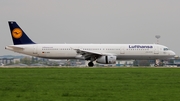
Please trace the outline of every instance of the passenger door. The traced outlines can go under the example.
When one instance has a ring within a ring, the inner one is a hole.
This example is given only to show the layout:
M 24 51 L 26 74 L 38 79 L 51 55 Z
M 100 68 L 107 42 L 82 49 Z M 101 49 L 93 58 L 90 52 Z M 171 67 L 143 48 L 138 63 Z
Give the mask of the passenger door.
M 159 48 L 160 47 L 156 46 L 154 48 L 154 54 L 159 54 Z
M 37 45 L 34 45 L 33 48 L 33 54 L 37 54 L 38 52 L 37 51 L 37 47 L 38 49 Z
M 120 50 L 120 54 L 125 54 L 125 47 L 121 47 Z

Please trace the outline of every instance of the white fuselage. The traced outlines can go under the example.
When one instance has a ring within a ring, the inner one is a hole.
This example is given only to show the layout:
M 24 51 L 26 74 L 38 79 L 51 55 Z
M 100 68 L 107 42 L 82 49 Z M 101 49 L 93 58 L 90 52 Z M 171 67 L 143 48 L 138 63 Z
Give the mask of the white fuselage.
M 175 56 L 175 53 L 167 48 L 167 47 L 162 45 L 156 44 L 29 44 L 25 45 L 11 45 L 6 47 L 6 49 L 20 53 L 21 53 L 33 56 L 45 58 L 54 59 L 82 59 L 80 58 L 81 56 L 77 53 L 76 49 L 80 49 L 86 51 L 101 53 L 105 53 L 111 55 L 116 56 L 118 61 L 119 60 L 140 59 L 164 59 L 171 58 Z

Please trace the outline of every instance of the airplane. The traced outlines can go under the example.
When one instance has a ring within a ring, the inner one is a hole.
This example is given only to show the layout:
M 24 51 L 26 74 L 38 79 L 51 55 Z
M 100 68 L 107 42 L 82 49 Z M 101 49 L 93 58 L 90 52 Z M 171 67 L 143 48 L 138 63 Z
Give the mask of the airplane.
M 5 47 L 5 49 L 19 53 L 42 58 L 55 59 L 81 59 L 85 60 L 90 61 L 88 64 L 89 68 L 94 66 L 94 61 L 101 64 L 115 64 L 117 59 L 118 60 L 143 60 L 141 59 L 148 60 L 162 60 L 170 58 L 172 58 L 175 56 L 175 52 L 174 52 L 167 47 L 163 45 L 157 44 L 40 44 L 36 43 L 30 39 L 27 35 L 20 27 L 15 21 L 8 21 L 12 38 L 14 45 L 9 45 Z M 160 63 L 155 63 L 156 67 Z

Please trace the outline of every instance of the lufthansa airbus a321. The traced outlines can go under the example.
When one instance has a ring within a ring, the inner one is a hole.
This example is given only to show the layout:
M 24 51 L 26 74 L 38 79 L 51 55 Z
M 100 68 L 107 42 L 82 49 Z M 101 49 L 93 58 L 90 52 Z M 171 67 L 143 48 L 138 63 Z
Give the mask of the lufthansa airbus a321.
M 94 66 L 94 61 L 101 64 L 115 64 L 117 59 L 118 60 L 139 60 L 143 59 L 148 60 L 146 59 L 154 60 L 158 60 L 156 59 L 162 60 L 174 57 L 175 56 L 175 52 L 174 52 L 167 47 L 163 45 L 155 44 L 39 44 L 32 41 L 19 26 L 15 21 L 8 21 L 12 38 L 14 45 L 9 45 L 5 47 L 5 49 L 24 54 L 37 57 L 52 59 L 82 59 L 90 61 L 87 65 L 91 67 Z M 158 65 L 158 63 L 155 64 Z

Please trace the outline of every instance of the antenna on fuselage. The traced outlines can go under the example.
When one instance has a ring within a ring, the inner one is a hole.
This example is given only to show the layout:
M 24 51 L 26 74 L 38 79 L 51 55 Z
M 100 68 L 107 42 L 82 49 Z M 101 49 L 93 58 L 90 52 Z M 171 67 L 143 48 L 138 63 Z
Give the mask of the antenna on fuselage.
M 156 35 L 155 37 L 157 40 L 157 44 L 159 44 L 159 40 L 161 36 L 160 35 Z

